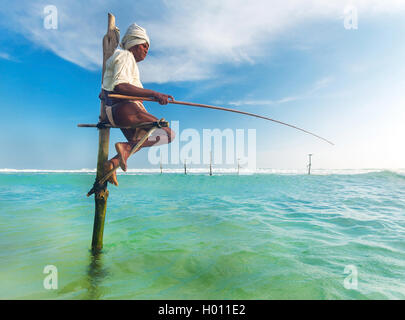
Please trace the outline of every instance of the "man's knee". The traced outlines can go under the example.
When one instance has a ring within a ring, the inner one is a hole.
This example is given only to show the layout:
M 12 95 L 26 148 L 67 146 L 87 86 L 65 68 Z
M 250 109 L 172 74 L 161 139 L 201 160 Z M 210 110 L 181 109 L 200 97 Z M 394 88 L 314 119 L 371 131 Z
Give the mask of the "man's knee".
M 156 130 L 153 136 L 148 139 L 151 140 L 152 140 L 159 144 L 170 143 L 174 140 L 175 136 L 175 132 L 169 128 L 158 128 L 160 129 Z

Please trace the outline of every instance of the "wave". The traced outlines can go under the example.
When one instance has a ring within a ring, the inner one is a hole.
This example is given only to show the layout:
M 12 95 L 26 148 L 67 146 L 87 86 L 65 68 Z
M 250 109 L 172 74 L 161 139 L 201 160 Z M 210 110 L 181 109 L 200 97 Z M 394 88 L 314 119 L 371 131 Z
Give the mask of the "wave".
M 404 178 L 405 174 L 405 169 L 311 169 L 311 175 L 355 175 L 376 173 L 386 175 L 398 175 Z M 96 169 L 90 169 L 86 168 L 78 169 L 14 169 L 5 168 L 0 169 L 0 173 L 82 173 L 96 173 Z M 262 174 L 291 175 L 307 175 L 307 169 L 282 169 L 258 168 L 255 170 L 250 170 L 241 168 L 239 174 L 243 175 Z M 139 174 L 160 174 L 160 168 L 140 168 L 136 169 L 129 169 L 125 174 L 130 174 L 134 175 Z M 238 173 L 236 168 L 217 168 L 213 167 L 213 174 L 234 175 Z M 187 173 L 192 174 L 200 174 L 202 175 L 209 174 L 209 168 L 191 168 L 187 168 Z M 177 174 L 184 174 L 184 168 L 165 168 L 162 173 Z M 122 170 L 118 169 L 117 174 L 124 174 Z

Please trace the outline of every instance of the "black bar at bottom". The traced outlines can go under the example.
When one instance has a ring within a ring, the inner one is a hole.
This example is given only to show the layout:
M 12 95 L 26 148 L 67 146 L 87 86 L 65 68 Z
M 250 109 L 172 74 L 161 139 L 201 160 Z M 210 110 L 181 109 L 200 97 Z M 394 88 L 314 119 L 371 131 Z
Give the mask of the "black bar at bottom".
M 363 318 L 367 312 L 373 312 L 396 308 L 404 306 L 402 301 L 336 301 L 328 300 L 324 301 L 272 300 L 158 300 L 100 300 L 96 301 L 86 300 L 60 300 L 44 301 L 26 300 L 22 301 L 12 300 L 8 301 L 4 300 L 0 302 L 1 309 L 9 307 L 12 314 L 16 315 L 24 310 L 30 311 L 30 315 L 38 310 L 41 314 L 50 307 L 56 307 L 58 311 L 55 316 L 63 313 L 63 317 L 69 316 L 70 312 L 72 316 L 76 316 L 83 311 L 76 307 L 88 309 L 93 316 L 104 315 L 106 311 L 118 312 L 128 312 L 132 319 L 207 319 L 211 320 L 220 319 L 278 319 L 289 318 L 298 314 L 300 318 L 306 316 L 324 319 L 329 316 L 346 318 L 349 314 L 351 319 L 356 315 Z M 26 305 L 27 309 L 20 306 Z

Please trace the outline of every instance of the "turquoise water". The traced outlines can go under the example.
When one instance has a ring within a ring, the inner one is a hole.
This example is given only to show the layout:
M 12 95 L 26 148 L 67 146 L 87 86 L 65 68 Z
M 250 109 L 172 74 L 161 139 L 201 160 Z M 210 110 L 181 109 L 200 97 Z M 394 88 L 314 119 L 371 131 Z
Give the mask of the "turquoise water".
M 0 299 L 7 299 L 405 299 L 405 177 L 396 173 L 384 171 L 364 174 L 344 175 L 289 175 L 265 174 L 244 176 L 230 175 L 217 176 L 169 174 L 119 175 L 119 188 L 111 187 L 104 234 L 104 251 L 94 258 L 89 252 L 94 214 L 94 200 L 85 196 L 94 179 L 94 174 L 84 173 L 0 173 Z M 45 290 L 43 284 L 45 276 L 43 270 L 46 265 L 55 265 L 58 271 L 58 290 Z M 354 266 L 359 274 L 357 288 L 345 289 L 345 267 L 349 265 Z

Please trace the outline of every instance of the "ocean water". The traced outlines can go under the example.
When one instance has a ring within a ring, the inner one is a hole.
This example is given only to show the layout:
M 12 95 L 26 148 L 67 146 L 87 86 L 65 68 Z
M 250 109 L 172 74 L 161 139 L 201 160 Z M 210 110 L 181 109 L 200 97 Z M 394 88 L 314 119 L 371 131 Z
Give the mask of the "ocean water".
M 250 175 L 223 174 L 219 175 L 169 173 L 161 175 L 148 173 L 119 175 L 119 188 L 111 186 L 105 225 L 103 252 L 95 257 L 90 252 L 95 200 L 85 196 L 94 181 L 94 172 L 21 172 L 4 170 L 0 174 L 0 299 L 405 299 L 405 177 L 402 173 L 386 171 L 338 172 L 324 171 L 310 176 L 296 172 L 278 173 L 271 171 Z M 58 289 L 46 290 L 43 283 L 46 276 L 43 272 L 46 265 L 54 265 L 58 272 Z

